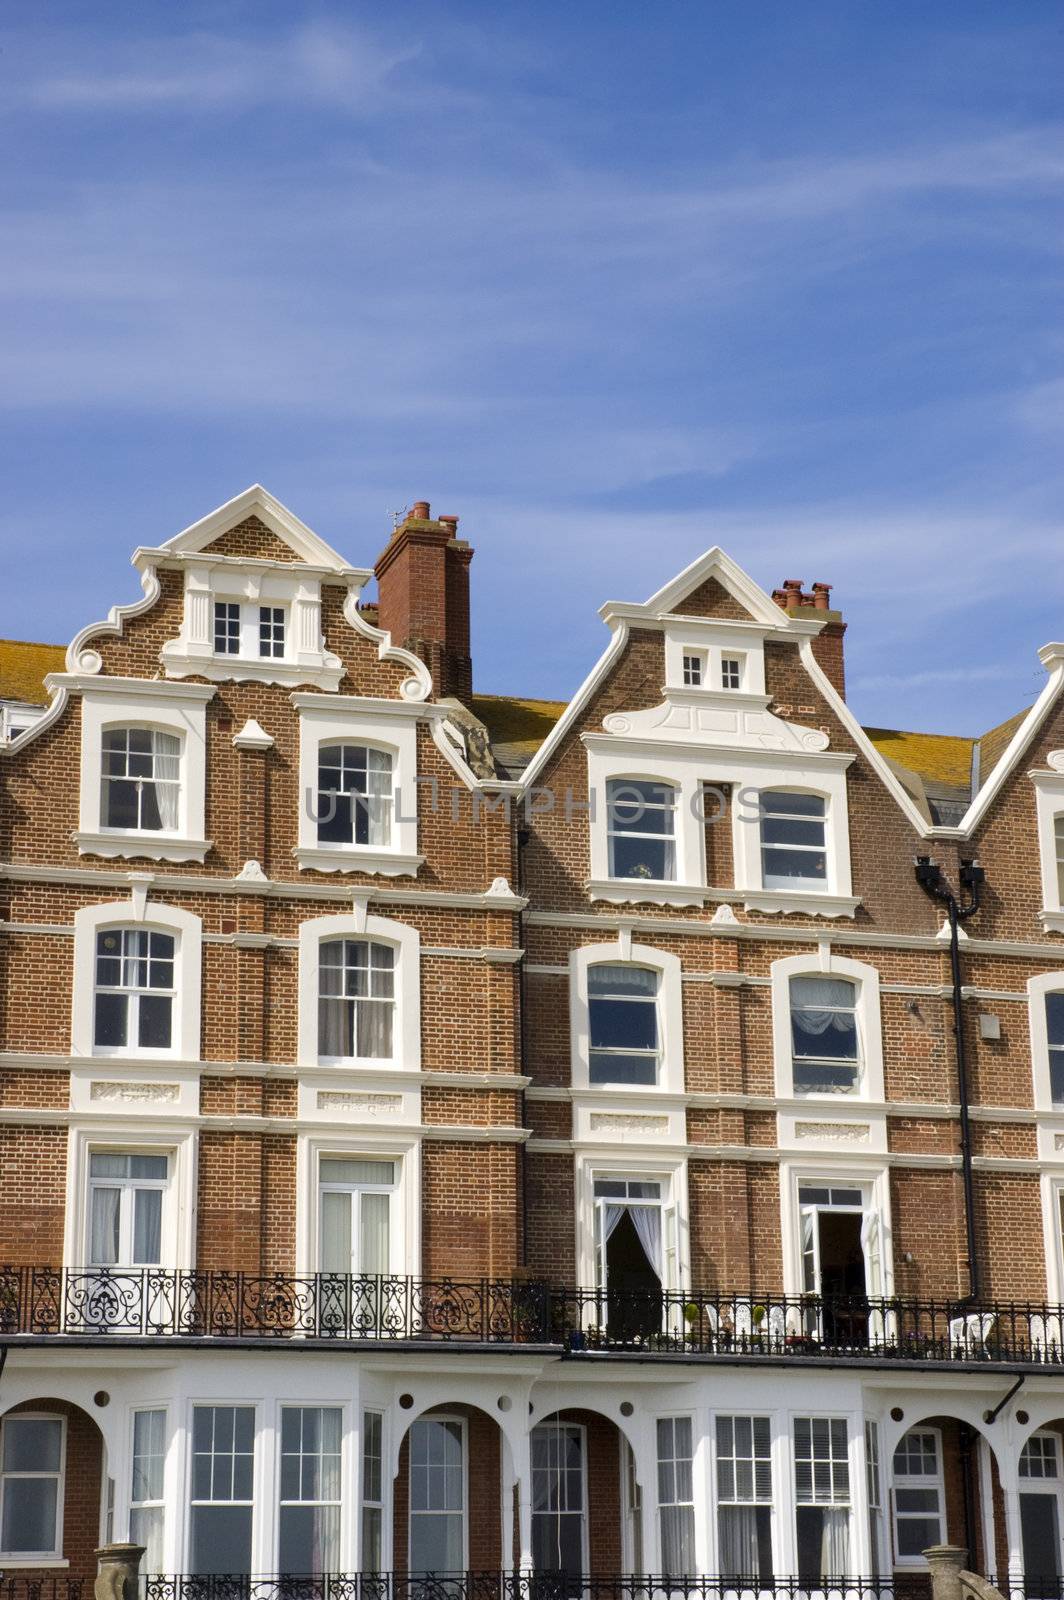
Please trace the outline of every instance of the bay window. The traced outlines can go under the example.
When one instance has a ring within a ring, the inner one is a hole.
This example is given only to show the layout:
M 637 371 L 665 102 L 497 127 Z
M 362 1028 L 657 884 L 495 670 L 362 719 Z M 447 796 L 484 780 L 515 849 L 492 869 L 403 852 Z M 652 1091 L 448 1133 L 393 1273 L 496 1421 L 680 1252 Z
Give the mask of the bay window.
M 176 831 L 179 825 L 181 758 L 181 739 L 176 734 L 140 727 L 112 727 L 104 730 L 102 736 L 102 788 L 100 814 L 101 827 L 129 831 Z
M 767 1416 L 723 1415 L 716 1417 L 717 1514 L 721 1574 L 730 1581 L 751 1581 L 772 1584 L 772 1481 L 770 1420 Z
M 173 1036 L 175 936 L 143 927 L 101 929 L 96 938 L 95 989 L 93 1041 L 97 1053 L 170 1050 Z
M 842 1418 L 807 1417 L 794 1420 L 794 1454 L 798 1575 L 802 1583 L 820 1586 L 825 1580 L 850 1573 L 850 1495 L 847 1426 Z
M 676 790 L 669 784 L 621 777 L 607 782 L 607 801 L 609 873 L 612 878 L 670 881 L 676 878 L 675 832 Z
M 162 1409 L 134 1411 L 129 1529 L 131 1542 L 145 1546 L 142 1569 L 147 1576 L 163 1572 L 163 1543 L 165 1510 L 164 1479 L 166 1436 L 166 1412 Z
M 390 843 L 393 795 L 393 772 L 391 755 L 386 751 L 363 745 L 344 743 L 328 743 L 320 746 L 318 754 L 317 839 L 320 844 L 387 847 Z
M 662 1573 L 674 1578 L 690 1575 L 695 1572 L 693 1462 L 693 1433 L 691 1417 L 658 1418 L 657 1425 L 657 1464 Z
M 318 1054 L 324 1060 L 369 1059 L 391 1059 L 393 1052 L 393 1030 L 395 1003 L 395 952 L 392 946 L 366 939 L 341 938 L 322 941 L 319 947 Z
M 661 972 L 628 964 L 599 964 L 588 967 L 587 976 L 590 1049 L 589 1054 L 589 1080 L 591 1084 L 655 1084 L 658 1080 L 661 1054 L 658 1002 Z
M 255 1409 L 247 1405 L 195 1405 L 193 1414 L 189 1571 L 201 1576 L 250 1573 L 254 1492 L 254 1455 Z
M 284 1575 L 320 1576 L 340 1569 L 341 1458 L 342 1412 L 337 1406 L 283 1406 L 281 1410 L 281 1465 L 279 1523 L 279 1572 Z
M 62 1417 L 18 1413 L 6 1415 L 0 1423 L 0 1555 L 24 1559 L 29 1557 L 60 1558 L 62 1534 L 62 1495 L 64 1470 L 65 1426 Z

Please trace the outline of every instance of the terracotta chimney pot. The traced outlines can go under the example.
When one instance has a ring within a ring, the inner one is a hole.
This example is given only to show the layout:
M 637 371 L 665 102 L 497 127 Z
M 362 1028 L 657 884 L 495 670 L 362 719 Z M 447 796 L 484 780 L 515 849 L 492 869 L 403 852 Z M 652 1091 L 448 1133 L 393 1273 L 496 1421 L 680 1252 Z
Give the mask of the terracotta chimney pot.
M 413 504 L 409 513 L 410 517 L 420 520 L 430 520 L 430 503 L 426 501 L 418 501 Z
M 813 596 L 813 604 L 815 608 L 825 610 L 830 609 L 830 603 L 831 585 L 820 582 L 814 582 L 812 586 Z

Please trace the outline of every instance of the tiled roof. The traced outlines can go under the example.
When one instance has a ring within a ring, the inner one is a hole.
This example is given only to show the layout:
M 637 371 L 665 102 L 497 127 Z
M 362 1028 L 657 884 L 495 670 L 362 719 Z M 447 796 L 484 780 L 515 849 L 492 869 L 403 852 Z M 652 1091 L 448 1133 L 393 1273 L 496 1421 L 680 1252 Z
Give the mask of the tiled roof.
M 497 762 L 508 773 L 516 775 L 528 764 L 566 709 L 566 702 L 491 695 L 475 695 L 470 702 L 472 711 L 486 727 Z
M 866 727 L 864 731 L 882 755 L 929 782 L 967 789 L 970 784 L 973 751 L 976 741 L 970 738 L 949 735 L 921 733 L 873 727 Z
M 46 673 L 64 671 L 66 646 L 11 640 L 0 640 L 0 700 L 16 701 L 28 704 L 45 705 L 50 698 L 43 681 Z
M 1027 714 L 1025 709 L 981 736 L 978 742 L 979 752 L 979 785 L 984 784 L 1022 721 Z

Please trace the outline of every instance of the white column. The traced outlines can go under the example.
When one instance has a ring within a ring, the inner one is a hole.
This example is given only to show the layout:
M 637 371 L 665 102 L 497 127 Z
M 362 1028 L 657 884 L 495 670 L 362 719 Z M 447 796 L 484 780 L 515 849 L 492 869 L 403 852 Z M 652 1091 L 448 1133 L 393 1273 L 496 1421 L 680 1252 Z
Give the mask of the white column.
M 519 1566 L 522 1571 L 531 1571 L 533 1563 L 532 1550 L 532 1498 L 530 1432 L 526 1429 L 515 1442 L 513 1456 L 513 1475 L 518 1491 L 518 1524 Z
M 501 1537 L 500 1568 L 505 1571 L 511 1569 L 513 1562 L 514 1528 L 514 1488 L 516 1481 L 514 1468 L 513 1451 L 508 1438 L 504 1432 L 501 1434 L 502 1454 L 501 1489 Z

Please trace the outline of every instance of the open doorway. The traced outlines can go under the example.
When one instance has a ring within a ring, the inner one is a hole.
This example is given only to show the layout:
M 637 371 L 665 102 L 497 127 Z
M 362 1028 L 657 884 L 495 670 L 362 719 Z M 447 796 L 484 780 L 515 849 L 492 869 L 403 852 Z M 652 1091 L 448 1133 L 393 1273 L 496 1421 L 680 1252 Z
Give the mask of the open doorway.
M 882 1293 L 879 1216 L 870 1203 L 870 1196 L 862 1186 L 804 1183 L 799 1186 L 802 1251 L 803 1287 L 806 1293 L 817 1296 L 820 1304 L 811 1315 L 817 1326 L 808 1330 L 831 1344 L 864 1346 L 868 1344 L 869 1297 Z
M 659 1180 L 610 1178 L 594 1180 L 599 1290 L 605 1290 L 607 1328 L 609 1339 L 632 1342 L 661 1331 L 664 1305 L 663 1292 L 669 1278 L 669 1263 L 676 1251 L 668 1244 L 676 1229 L 672 1209 L 663 1204 L 663 1185 Z

